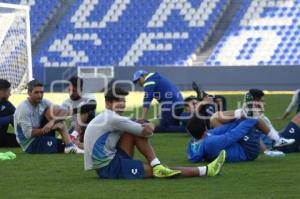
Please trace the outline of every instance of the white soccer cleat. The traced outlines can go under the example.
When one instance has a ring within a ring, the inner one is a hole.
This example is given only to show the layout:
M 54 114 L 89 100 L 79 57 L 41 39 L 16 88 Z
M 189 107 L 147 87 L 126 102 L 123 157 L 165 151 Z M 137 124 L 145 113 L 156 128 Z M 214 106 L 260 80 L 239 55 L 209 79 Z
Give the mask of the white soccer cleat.
M 84 150 L 83 150 L 79 148 L 75 145 L 67 147 L 65 147 L 64 152 L 64 153 L 69 154 L 84 154 Z
M 293 144 L 295 141 L 295 139 L 288 139 L 281 137 L 279 140 L 274 143 L 273 147 L 277 148 L 275 147 L 281 147 Z

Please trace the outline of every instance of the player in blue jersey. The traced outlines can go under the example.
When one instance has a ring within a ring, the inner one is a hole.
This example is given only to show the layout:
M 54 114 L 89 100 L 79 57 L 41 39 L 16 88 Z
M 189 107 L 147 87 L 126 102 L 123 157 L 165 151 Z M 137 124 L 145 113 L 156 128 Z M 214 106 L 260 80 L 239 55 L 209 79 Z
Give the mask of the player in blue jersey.
M 134 73 L 133 78 L 133 82 L 138 84 L 144 88 L 143 112 L 138 121 L 143 122 L 148 112 L 150 106 L 154 97 L 160 104 L 161 110 L 160 121 L 160 125 L 154 130 L 157 132 L 185 132 L 185 128 L 179 125 L 179 119 L 178 119 L 184 108 L 184 103 L 183 98 L 180 92 L 174 84 L 169 80 L 163 76 L 158 73 L 150 73 L 143 70 L 139 70 Z
M 10 95 L 10 89 L 11 85 L 8 81 L 4 79 L 0 79 L 0 147 L 18 147 L 19 145 L 16 140 L 16 138 L 15 134 L 9 133 L 8 132 L 8 128 L 10 124 L 13 125 L 13 116 L 15 111 L 15 107 L 8 101 L 8 99 Z
M 177 176 L 179 175 L 183 177 L 210 176 L 215 176 L 220 172 L 226 157 L 226 152 L 223 150 L 213 162 L 206 166 L 194 167 L 180 167 L 171 169 L 162 165 L 156 155 L 148 139 L 153 134 L 154 126 L 150 123 L 141 124 L 133 121 L 130 118 L 122 116 L 126 106 L 125 96 L 129 93 L 121 88 L 110 88 L 105 94 L 105 110 L 94 118 L 88 125 L 84 137 L 84 145 L 85 151 L 84 156 L 85 170 L 95 170 L 100 178 L 109 179 L 136 179 L 154 177 L 161 178 Z M 144 164 L 142 161 L 133 159 L 134 150 L 135 146 L 146 159 L 148 161 Z
M 189 122 L 187 128 L 193 138 L 189 141 L 187 153 L 189 161 L 194 162 L 198 162 L 203 159 L 209 161 L 215 157 L 220 150 L 226 150 L 227 156 L 226 161 L 233 162 L 254 160 L 258 157 L 260 150 L 260 133 L 263 132 L 275 142 L 274 147 L 282 147 L 293 144 L 296 140 L 293 138 L 284 138 L 279 136 L 277 132 L 269 128 L 262 119 L 249 118 L 243 119 L 234 112 L 218 112 L 213 116 L 212 120 L 219 120 L 213 123 L 224 124 L 219 127 L 209 130 L 207 130 L 205 120 L 201 118 L 201 115 L 194 115 L 192 119 Z

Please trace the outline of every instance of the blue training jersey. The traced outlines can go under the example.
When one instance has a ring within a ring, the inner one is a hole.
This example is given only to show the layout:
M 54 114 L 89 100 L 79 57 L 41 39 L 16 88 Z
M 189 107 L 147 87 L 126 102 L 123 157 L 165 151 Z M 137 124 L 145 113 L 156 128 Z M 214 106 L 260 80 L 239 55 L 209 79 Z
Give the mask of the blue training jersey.
M 184 103 L 183 98 L 180 92 L 174 84 L 166 78 L 162 76 L 158 73 L 150 73 L 145 77 L 144 88 L 144 93 L 145 91 L 143 107 L 148 109 L 154 97 L 162 106 L 163 107 L 171 107 L 173 103 L 174 104 L 183 106 Z
M 218 148 L 222 145 L 224 145 L 225 140 L 213 139 L 218 136 L 229 132 L 240 124 L 242 120 L 238 120 L 224 125 L 222 126 L 208 131 L 207 137 L 204 138 L 197 141 L 193 138 L 189 141 L 187 151 L 188 160 L 191 162 L 199 162 L 204 159 L 204 160 L 209 161 L 213 160 L 218 155 L 214 152 L 219 150 L 213 150 Z M 229 146 L 225 148 L 227 156 L 225 160 L 231 162 L 238 161 L 242 161 L 254 159 L 257 157 L 258 153 L 257 148 L 259 151 L 259 143 L 258 145 L 259 138 L 253 129 L 249 129 L 247 136 L 242 136 L 240 140 Z M 249 125 L 252 126 L 251 122 L 254 124 L 253 121 L 249 121 Z M 213 140 L 213 145 L 211 144 Z M 244 143 L 247 142 L 247 144 Z

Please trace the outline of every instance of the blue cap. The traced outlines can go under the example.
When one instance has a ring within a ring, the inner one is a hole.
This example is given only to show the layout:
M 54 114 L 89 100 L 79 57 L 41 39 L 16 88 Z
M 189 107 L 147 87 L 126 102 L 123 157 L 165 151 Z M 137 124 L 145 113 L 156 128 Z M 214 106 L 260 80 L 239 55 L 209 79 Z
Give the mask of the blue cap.
M 143 75 L 148 74 L 148 72 L 144 70 L 139 70 L 135 72 L 133 76 L 133 80 L 132 80 L 135 84 Z

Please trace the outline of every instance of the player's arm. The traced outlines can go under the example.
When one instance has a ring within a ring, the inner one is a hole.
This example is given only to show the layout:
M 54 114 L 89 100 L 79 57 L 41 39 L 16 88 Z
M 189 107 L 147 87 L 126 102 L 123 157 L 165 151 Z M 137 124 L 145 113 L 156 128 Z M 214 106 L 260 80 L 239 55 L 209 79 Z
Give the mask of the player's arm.
M 121 116 L 115 116 L 115 117 L 111 119 L 112 125 L 114 128 L 122 132 L 124 132 L 135 135 L 143 137 L 149 137 L 153 135 L 154 125 L 150 123 L 141 124 L 130 120 L 129 118 Z
M 297 90 L 294 94 L 290 102 L 290 103 L 287 108 L 283 114 L 279 119 L 286 119 L 292 110 L 295 106 L 297 102 L 299 99 L 298 100 L 298 95 L 300 91 L 300 90 Z
M 26 112 L 21 112 L 23 113 L 18 115 L 17 124 L 17 130 L 18 132 L 19 128 L 21 129 L 23 133 L 26 138 L 28 139 L 32 137 L 36 137 L 41 136 L 46 133 L 45 132 L 43 128 L 36 129 L 38 128 L 33 128 L 32 125 L 30 115 L 30 113 Z
M 153 81 L 149 81 L 144 84 L 144 93 L 145 91 L 144 95 L 143 104 L 143 109 L 142 114 L 138 121 L 143 123 L 145 118 L 146 118 L 146 116 L 148 112 L 150 106 L 154 96 L 154 92 L 155 84 L 157 84 Z
M 4 114 L 0 113 L 1 114 L 0 117 L 0 126 L 5 126 L 11 124 L 13 125 L 13 120 L 14 120 L 13 118 L 15 110 L 15 107 L 9 102 L 8 101 L 6 108 L 5 107 L 5 112 Z

